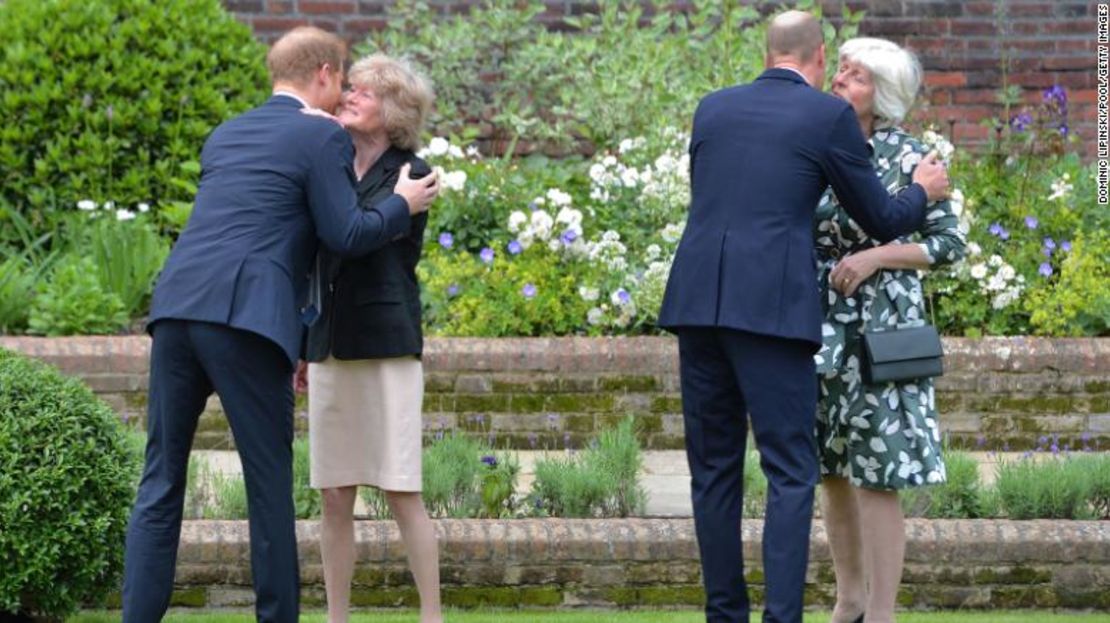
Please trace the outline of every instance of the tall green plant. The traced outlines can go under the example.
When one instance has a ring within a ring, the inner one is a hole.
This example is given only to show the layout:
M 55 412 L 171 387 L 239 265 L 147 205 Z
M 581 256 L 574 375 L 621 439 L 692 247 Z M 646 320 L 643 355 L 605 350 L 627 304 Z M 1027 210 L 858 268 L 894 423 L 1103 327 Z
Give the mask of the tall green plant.
M 261 102 L 265 96 L 264 50 L 245 25 L 234 19 L 216 0 L 8 0 L 0 4 L 0 28 L 6 42 L 0 50 L 0 113 L 6 128 L 0 138 L 0 199 L 18 207 L 40 230 L 49 230 L 56 212 L 72 210 L 78 200 L 113 201 L 121 207 L 133 207 L 144 201 L 154 206 L 166 201 L 191 198 L 170 181 L 180 175 L 179 163 L 195 159 L 212 128 L 229 117 Z

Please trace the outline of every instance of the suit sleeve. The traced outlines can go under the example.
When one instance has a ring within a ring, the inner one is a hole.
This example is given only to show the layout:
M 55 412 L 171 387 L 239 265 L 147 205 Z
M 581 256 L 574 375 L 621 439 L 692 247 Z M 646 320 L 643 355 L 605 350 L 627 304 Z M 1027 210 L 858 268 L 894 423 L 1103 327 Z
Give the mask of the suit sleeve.
M 915 183 L 908 186 L 896 195 L 891 196 L 879 180 L 871 163 L 868 148 L 851 107 L 847 105 L 832 127 L 822 163 L 822 168 L 840 203 L 867 234 L 885 243 L 920 229 L 923 223 L 927 197 L 923 187 Z
M 324 142 L 309 171 L 307 182 L 307 199 L 318 237 L 331 250 L 342 257 L 357 257 L 378 249 L 409 229 L 410 219 L 407 203 L 400 195 L 394 194 L 366 210 L 359 209 L 354 187 L 355 179 L 353 168 L 353 145 L 345 131 L 337 130 Z

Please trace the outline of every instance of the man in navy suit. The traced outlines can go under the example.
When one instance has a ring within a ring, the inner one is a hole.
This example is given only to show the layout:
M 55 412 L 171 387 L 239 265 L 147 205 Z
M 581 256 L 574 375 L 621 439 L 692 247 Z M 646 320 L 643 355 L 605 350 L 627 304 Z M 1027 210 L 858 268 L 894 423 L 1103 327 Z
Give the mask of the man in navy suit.
M 947 193 L 947 174 L 933 155 L 923 160 L 910 187 L 896 197 L 889 197 L 869 162 L 869 151 L 850 104 L 824 93 L 825 53 L 820 23 L 809 14 L 793 11 L 774 18 L 767 33 L 767 69 L 754 83 L 713 92 L 701 101 L 694 117 L 690 153 L 692 200 L 686 228 L 675 257 L 658 323 L 678 335 L 686 446 L 692 477 L 692 498 L 710 623 L 749 622 L 749 603 L 744 580 L 740 529 L 747 412 L 769 483 L 763 547 L 766 588 L 764 623 L 801 623 L 814 489 L 818 476 L 815 422 L 817 386 L 813 354 L 820 345 L 821 311 L 815 274 L 813 218 L 820 195 L 830 185 L 853 218 L 871 235 L 888 241 L 920 227 L 927 202 L 940 199 Z
M 298 28 L 276 41 L 267 58 L 274 95 L 263 105 L 221 125 L 209 136 L 201 155 L 202 171 L 193 213 L 167 261 L 154 292 L 149 327 L 152 343 L 145 467 L 127 534 L 122 615 L 126 623 L 151 623 L 164 617 L 172 592 L 189 453 L 198 419 L 212 391 L 218 395 L 228 417 L 242 462 L 248 499 L 252 570 L 258 621 L 290 623 L 299 619 L 299 581 L 292 487 L 293 396 L 292 373 L 302 347 L 308 278 L 318 239 L 341 256 L 356 256 L 370 252 L 409 230 L 411 215 L 425 211 L 438 190 L 435 174 L 413 181 L 404 170 L 392 197 L 367 212 L 359 209 L 354 188 L 353 145 L 346 131 L 329 119 L 301 113 L 307 108 L 333 110 L 341 98 L 346 48 L 340 39 L 317 28 Z

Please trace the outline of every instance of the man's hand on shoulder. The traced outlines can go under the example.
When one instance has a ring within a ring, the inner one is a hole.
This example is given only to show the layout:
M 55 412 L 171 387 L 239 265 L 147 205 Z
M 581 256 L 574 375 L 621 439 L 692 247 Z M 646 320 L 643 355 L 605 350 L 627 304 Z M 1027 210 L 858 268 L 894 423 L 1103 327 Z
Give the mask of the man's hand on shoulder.
M 938 158 L 936 152 L 931 152 L 918 163 L 913 175 L 913 182 L 919 184 L 925 189 L 929 202 L 941 201 L 948 198 L 950 187 L 946 166 Z
M 412 167 L 409 162 L 402 166 L 394 192 L 402 196 L 408 204 L 410 214 L 414 215 L 428 210 L 431 202 L 435 199 L 439 192 L 438 175 L 434 171 L 425 176 L 414 179 L 410 177 Z

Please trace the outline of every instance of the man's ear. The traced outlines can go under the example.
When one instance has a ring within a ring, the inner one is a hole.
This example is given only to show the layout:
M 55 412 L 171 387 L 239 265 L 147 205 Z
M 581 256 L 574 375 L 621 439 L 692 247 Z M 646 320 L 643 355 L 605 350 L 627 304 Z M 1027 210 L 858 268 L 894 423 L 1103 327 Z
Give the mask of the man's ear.
M 826 55 L 826 47 L 823 42 L 819 47 L 817 51 L 817 62 L 822 71 L 825 69 L 827 60 Z

